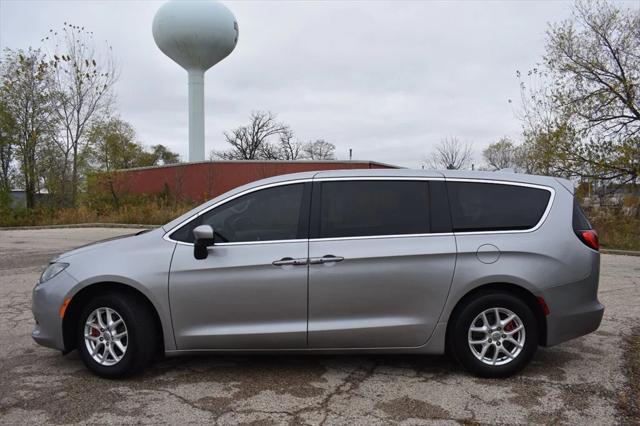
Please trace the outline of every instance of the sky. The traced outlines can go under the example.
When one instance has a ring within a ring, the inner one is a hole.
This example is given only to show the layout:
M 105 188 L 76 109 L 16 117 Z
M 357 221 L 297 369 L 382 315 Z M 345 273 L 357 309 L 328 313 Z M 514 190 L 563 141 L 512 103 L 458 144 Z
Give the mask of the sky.
M 223 132 L 247 123 L 251 110 L 269 110 L 291 127 L 301 142 L 323 139 L 336 145 L 337 159 L 347 159 L 351 147 L 354 159 L 378 161 L 417 169 L 441 139 L 451 136 L 472 144 L 475 165 L 482 165 L 482 149 L 504 136 L 520 140 L 521 124 L 517 117 L 517 105 L 507 101 L 520 98 L 516 70 L 526 71 L 542 60 L 547 25 L 570 17 L 571 2 L 557 1 L 324 2 L 224 2 L 237 18 L 239 26 L 239 42 L 232 54 L 207 72 L 205 84 L 205 125 L 206 153 L 226 149 Z M 118 115 L 135 127 L 139 141 L 146 145 L 165 144 L 186 159 L 188 150 L 187 73 L 157 49 L 151 31 L 153 16 L 163 2 L 147 0 L 73 1 L 41 0 L 0 0 L 0 48 L 46 47 L 40 41 L 50 28 L 59 29 L 65 21 L 93 30 L 99 48 L 107 41 L 112 47 L 121 73 L 115 87 Z

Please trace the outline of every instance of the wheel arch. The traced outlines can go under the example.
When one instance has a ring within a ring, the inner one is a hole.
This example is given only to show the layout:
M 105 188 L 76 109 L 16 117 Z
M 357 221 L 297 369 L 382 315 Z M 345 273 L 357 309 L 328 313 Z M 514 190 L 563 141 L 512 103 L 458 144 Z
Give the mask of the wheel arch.
M 447 328 L 445 336 L 445 347 L 449 349 L 449 338 L 453 321 L 451 320 L 456 317 L 461 309 L 469 300 L 484 294 L 493 293 L 507 293 L 519 298 L 530 307 L 537 321 L 539 328 L 539 345 L 545 345 L 547 340 L 547 323 L 544 311 L 536 295 L 526 288 L 516 284 L 504 282 L 495 282 L 481 285 L 470 290 L 457 301 L 448 318 L 447 323 Z
M 74 295 L 66 309 L 62 323 L 62 327 L 64 347 L 64 354 L 78 347 L 77 346 L 76 326 L 83 307 L 86 302 L 92 298 L 102 294 L 113 293 L 127 294 L 138 299 L 144 303 L 152 314 L 156 329 L 161 334 L 160 338 L 156 339 L 158 346 L 157 350 L 159 354 L 164 353 L 164 338 L 163 325 L 157 309 L 150 299 L 141 291 L 132 286 L 118 282 L 99 282 L 93 283 L 83 288 Z

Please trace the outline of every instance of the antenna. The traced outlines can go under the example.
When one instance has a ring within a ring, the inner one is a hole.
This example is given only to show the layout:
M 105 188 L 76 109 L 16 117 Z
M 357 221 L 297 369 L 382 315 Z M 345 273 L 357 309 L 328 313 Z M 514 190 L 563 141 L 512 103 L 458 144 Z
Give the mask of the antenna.
M 236 19 L 229 9 L 222 4 L 212 0 L 172 0 L 162 5 L 154 17 L 152 28 L 153 37 L 159 49 L 166 55 L 185 69 L 188 73 L 189 113 L 189 161 L 204 161 L 204 75 L 207 70 L 229 55 L 234 49 L 238 41 L 239 29 Z

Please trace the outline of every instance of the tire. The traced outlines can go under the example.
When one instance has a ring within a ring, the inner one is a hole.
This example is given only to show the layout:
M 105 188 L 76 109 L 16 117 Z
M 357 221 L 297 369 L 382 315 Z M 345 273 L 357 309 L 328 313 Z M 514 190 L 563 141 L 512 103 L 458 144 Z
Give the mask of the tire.
M 141 370 L 152 362 L 157 348 L 156 342 L 157 328 L 152 314 L 146 304 L 133 295 L 122 293 L 109 293 L 91 298 L 81 312 L 77 326 L 77 335 L 78 349 L 82 359 L 87 368 L 99 376 L 112 379 L 129 376 Z M 107 315 L 111 315 L 112 327 L 100 327 L 107 324 Z M 96 354 L 92 355 L 91 350 L 96 348 Z M 111 353 L 106 349 L 111 345 Z
M 465 302 L 456 313 L 449 331 L 450 350 L 461 365 L 474 375 L 487 378 L 499 378 L 511 376 L 527 366 L 536 352 L 539 340 L 539 326 L 532 309 L 519 298 L 507 293 L 486 293 Z M 496 312 L 502 323 L 496 322 Z

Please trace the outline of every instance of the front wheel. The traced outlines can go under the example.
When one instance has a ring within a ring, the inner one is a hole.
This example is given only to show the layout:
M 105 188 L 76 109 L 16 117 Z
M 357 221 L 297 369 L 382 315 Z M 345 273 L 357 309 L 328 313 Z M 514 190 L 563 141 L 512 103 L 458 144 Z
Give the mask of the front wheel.
M 524 368 L 530 361 L 537 350 L 538 342 L 538 325 L 534 314 L 529 306 L 517 297 L 506 293 L 488 293 L 468 301 L 463 305 L 453 319 L 449 337 L 454 356 L 467 370 L 479 376 L 493 378 L 510 376 Z
M 108 378 L 117 378 L 126 376 L 136 372 L 150 363 L 155 353 L 157 332 L 153 318 L 146 305 L 133 296 L 119 293 L 111 293 L 95 297 L 88 302 L 81 313 L 77 331 L 78 335 L 78 347 L 82 360 L 89 369 L 100 376 Z

